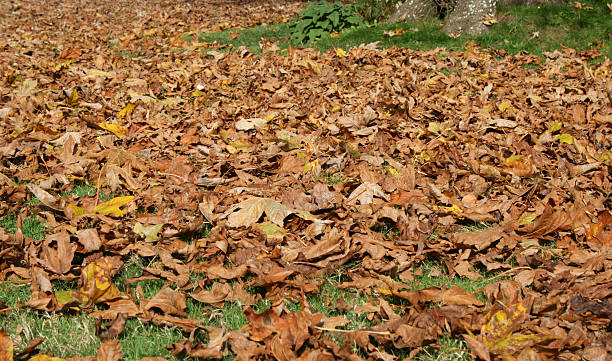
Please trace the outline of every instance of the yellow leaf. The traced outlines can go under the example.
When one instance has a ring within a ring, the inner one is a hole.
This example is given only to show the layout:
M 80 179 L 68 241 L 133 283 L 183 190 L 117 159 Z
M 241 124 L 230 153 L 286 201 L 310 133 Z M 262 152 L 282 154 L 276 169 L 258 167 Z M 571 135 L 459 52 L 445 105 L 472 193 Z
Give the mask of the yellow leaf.
M 70 94 L 70 95 L 67 100 L 68 104 L 72 107 L 77 107 L 79 102 L 79 97 L 77 87 L 75 87 Z
M 429 161 L 436 156 L 437 156 L 437 152 L 432 150 L 427 150 L 423 151 L 417 156 L 426 161 Z
M 503 112 L 510 107 L 511 103 L 509 102 L 511 101 L 505 100 L 500 104 L 498 105 L 498 109 L 502 112 Z
M 560 142 L 570 144 L 574 143 L 573 142 L 573 138 L 571 134 L 563 133 L 557 136 Z
M 59 307 L 62 308 L 68 304 L 75 302 L 76 300 L 73 296 L 71 290 L 63 290 L 59 291 L 55 291 L 54 294 Z
M 303 172 L 304 174 L 309 173 L 311 173 L 314 180 L 316 180 L 320 177 L 321 171 L 321 166 L 319 158 L 314 160 L 309 162 L 306 162 L 303 168 Z
M 515 332 L 521 329 L 523 323 L 527 317 L 527 310 L 521 301 L 508 307 L 504 310 L 500 310 L 488 315 L 489 320 L 481 329 L 481 333 L 483 341 L 489 351 L 493 352 L 501 349 L 508 348 L 514 349 L 522 346 L 530 342 L 536 343 L 551 338 L 551 336 L 536 334 L 525 335 Z
M 517 224 L 523 226 L 521 225 L 525 225 L 533 223 L 536 217 L 535 214 L 531 214 L 533 215 L 528 215 L 524 216 L 518 220 Z
M 391 173 L 393 177 L 398 178 L 399 178 L 399 173 L 396 169 L 391 166 L 388 166 L 387 168 L 390 173 Z
M 269 240 L 282 240 L 287 232 L 286 230 L 274 223 L 266 221 L 267 222 L 258 223 L 253 226 L 263 232 Z
M 68 67 L 73 61 L 74 60 L 69 60 L 67 61 L 66 61 L 56 65 L 54 69 L 57 72 L 63 68 Z
M 137 222 L 134 227 L 133 230 L 135 233 L 145 238 L 145 241 L 155 241 L 160 239 L 158 234 L 163 226 L 162 224 L 153 225 L 147 226 L 142 225 L 141 223 Z
M 522 163 L 522 160 L 525 158 L 521 155 L 513 155 L 507 158 L 506 157 L 505 163 L 509 166 L 511 166 L 517 163 Z
M 551 133 L 555 132 L 559 130 L 563 127 L 563 123 L 561 122 L 553 122 L 549 128 L 549 130 Z
M 116 197 L 106 202 L 100 204 L 95 207 L 93 211 L 95 213 L 103 215 L 107 215 L 120 216 L 126 213 L 126 211 L 119 208 L 127 204 L 133 200 L 135 196 L 123 196 L 121 197 Z
M 134 109 L 135 109 L 135 104 L 131 103 L 128 103 L 119 113 L 117 117 L 117 120 L 121 122 L 125 121 L 125 118 L 129 117 Z M 116 135 L 119 137 L 122 137 L 118 135 Z
M 158 29 L 154 28 L 152 29 L 151 29 L 144 31 L 143 35 L 146 36 L 151 36 L 155 35 L 158 31 Z
M 605 151 L 600 154 L 596 154 L 595 157 L 597 160 L 602 162 L 607 165 L 612 164 L 612 151 Z
M 433 122 L 429 122 L 427 130 L 432 133 L 439 133 L 441 130 L 441 124 L 439 123 Z
M 99 123 L 98 125 L 102 128 L 107 130 L 111 132 L 117 136 L 119 138 L 121 138 L 127 134 L 127 129 L 126 129 L 120 125 L 116 124 L 106 123 Z
M 349 55 L 341 48 L 337 48 L 336 51 L 336 55 L 342 57 L 346 57 Z
M 76 217 L 84 215 L 91 213 L 90 212 L 83 208 L 72 204 L 67 204 L 67 208 L 68 207 L 72 210 L 73 216 L 74 217 Z
M 80 304 L 81 308 L 88 308 L 93 304 L 112 300 L 121 297 L 121 293 L 111 280 L 111 276 L 113 265 L 106 259 L 104 258 L 97 261 L 90 263 L 82 270 L 80 280 L 82 285 L 78 290 L 73 292 L 72 295 Z
M 463 212 L 463 210 L 458 206 L 454 204 L 452 206 L 448 207 L 445 206 L 439 207 L 442 211 L 453 214 L 460 217 Z

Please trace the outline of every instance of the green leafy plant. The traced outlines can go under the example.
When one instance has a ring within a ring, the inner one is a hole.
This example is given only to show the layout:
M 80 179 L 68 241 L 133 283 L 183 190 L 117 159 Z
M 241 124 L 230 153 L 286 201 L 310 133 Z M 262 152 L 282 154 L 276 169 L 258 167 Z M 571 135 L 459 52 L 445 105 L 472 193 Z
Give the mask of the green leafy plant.
M 363 25 L 363 20 L 358 16 L 354 7 L 350 5 L 344 5 L 340 2 L 330 3 L 326 1 L 312 2 L 307 4 L 307 8 L 301 11 L 296 18 L 291 19 L 290 31 L 291 33 L 290 43 L 296 45 L 314 43 L 325 35 L 341 31 L 348 28 Z

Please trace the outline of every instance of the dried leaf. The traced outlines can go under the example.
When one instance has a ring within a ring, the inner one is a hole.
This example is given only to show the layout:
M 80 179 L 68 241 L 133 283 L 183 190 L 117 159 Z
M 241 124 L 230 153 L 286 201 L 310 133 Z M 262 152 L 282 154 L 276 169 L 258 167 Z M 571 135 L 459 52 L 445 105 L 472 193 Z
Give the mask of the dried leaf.
M 185 318 L 186 314 L 184 311 L 186 307 L 186 303 L 185 296 L 179 292 L 175 291 L 168 287 L 164 287 L 148 302 L 144 308 L 145 310 L 149 310 L 153 308 L 157 308 L 167 314 L 171 314 L 180 316 Z
M 102 203 L 93 208 L 93 212 L 98 214 L 105 215 L 110 215 L 118 217 L 126 213 L 126 211 L 119 208 L 131 202 L 134 198 L 134 196 L 123 196 L 121 197 L 116 197 L 108 201 Z
M 4 329 L 0 329 L 0 360 L 3 361 L 13 361 L 13 350 L 14 348 L 13 343 L 10 338 L 6 335 L 6 333 Z
M 128 317 L 126 313 L 118 313 L 111 323 L 104 326 L 104 330 L 101 326 L 101 320 L 97 320 L 95 326 L 97 336 L 104 340 L 116 337 L 122 333 L 125 327 L 126 321 Z

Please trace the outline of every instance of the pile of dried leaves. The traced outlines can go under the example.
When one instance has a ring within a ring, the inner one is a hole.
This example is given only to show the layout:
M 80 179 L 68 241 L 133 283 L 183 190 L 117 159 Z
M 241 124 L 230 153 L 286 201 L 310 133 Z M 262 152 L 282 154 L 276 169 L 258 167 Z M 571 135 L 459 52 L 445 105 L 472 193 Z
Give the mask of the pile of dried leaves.
M 85 309 L 94 318 L 113 320 L 106 328 L 98 324 L 99 336 L 106 339 L 99 351 L 98 360 L 116 360 L 121 356 L 120 343 L 114 339 L 129 317 L 183 329 L 185 340 L 171 346 L 172 353 L 219 359 L 231 352 L 239 359 L 318 360 L 347 359 L 394 360 L 393 349 L 406 349 L 412 356 L 444 334 L 465 339 L 473 355 L 485 360 L 606 360 L 612 347 L 612 254 L 609 247 L 612 240 L 612 99 L 609 61 L 590 64 L 598 52 L 565 49 L 539 57 L 469 48 L 466 52 L 377 49 L 373 45 L 321 54 L 312 50 L 291 50 L 288 56 L 277 55 L 274 44 L 262 42 L 262 56 L 240 49 L 230 53 L 215 51 L 215 45 L 182 43 L 182 34 L 203 27 L 211 30 L 285 20 L 299 10 L 302 3 L 279 5 L 263 1 L 210 3 L 185 0 L 13 1 L 0 3 L 2 62 L 0 66 L 0 215 L 19 214 L 16 234 L 0 231 L 0 280 L 29 281 L 32 295 L 26 306 L 41 310 Z M 329 318 L 311 310 L 305 296 L 318 292 L 323 278 L 345 263 L 356 263 L 340 287 L 358 289 L 373 297 L 360 308 L 377 326 L 346 333 L 340 345 L 329 330 L 348 323 L 342 316 Z M 425 259 L 439 259 L 452 274 L 477 280 L 484 270 L 501 276 L 483 290 L 487 303 L 458 287 L 409 290 L 407 286 Z M 214 307 L 233 300 L 242 303 L 249 324 L 237 332 L 206 326 L 185 316 L 186 297 Z M 119 291 L 112 279 L 131 253 L 152 260 L 142 276 L 125 282 L 157 278 L 170 281 L 152 300 Z M 104 203 L 98 195 L 77 200 L 65 195 L 80 179 L 116 195 Z M 23 237 L 21 221 L 32 214 L 43 218 L 48 228 L 44 241 Z M 76 280 L 79 288 L 71 291 L 53 290 L 55 280 Z M 250 309 L 262 296 L 272 301 L 272 307 L 260 315 Z M 197 329 L 208 332 L 209 344 L 197 343 L 192 337 Z M 11 341 L 0 332 L 5 358 L 12 359 Z M 293 314 L 284 307 L 284 301 L 302 302 L 302 311 Z M 475 223 L 491 226 L 481 231 L 452 232 Z M 202 225 L 212 225 L 211 238 L 201 237 Z M 246 292 L 248 285 L 266 290 L 263 295 Z M 23 202 L 35 196 L 41 203 L 25 208 Z M 383 226 L 397 230 L 385 236 L 376 230 Z M 18 357 L 32 353 L 37 340 Z

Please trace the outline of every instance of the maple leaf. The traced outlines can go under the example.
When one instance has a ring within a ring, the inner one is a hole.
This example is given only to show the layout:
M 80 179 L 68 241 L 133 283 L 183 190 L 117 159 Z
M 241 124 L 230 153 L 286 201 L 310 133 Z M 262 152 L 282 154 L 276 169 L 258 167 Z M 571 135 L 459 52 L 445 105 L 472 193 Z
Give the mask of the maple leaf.
M 55 296 L 60 308 L 76 304 L 82 309 L 90 309 L 94 303 L 99 303 L 114 300 L 121 297 L 121 293 L 112 281 L 111 275 L 116 265 L 106 257 L 98 261 L 90 263 L 82 269 L 81 275 L 79 280 L 80 286 L 78 290 L 56 291 Z
M 312 220 L 316 219 L 313 215 L 306 211 L 299 210 L 286 206 L 279 202 L 271 198 L 251 197 L 230 208 L 221 218 L 227 217 L 228 223 L 231 227 L 240 227 L 249 226 L 257 222 L 261 216 L 265 213 L 270 221 L 280 227 L 283 227 L 284 219 L 291 214 L 295 214 L 301 218 L 308 220 Z M 238 212 L 234 210 L 239 209 Z

